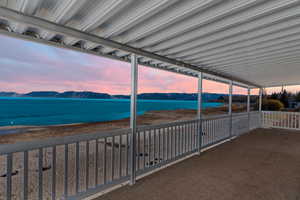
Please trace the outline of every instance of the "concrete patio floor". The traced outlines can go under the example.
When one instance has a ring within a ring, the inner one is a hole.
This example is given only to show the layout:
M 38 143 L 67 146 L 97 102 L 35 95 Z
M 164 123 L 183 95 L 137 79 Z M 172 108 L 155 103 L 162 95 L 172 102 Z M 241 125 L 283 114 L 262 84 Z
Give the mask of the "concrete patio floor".
M 214 199 L 239 200 L 300 200 L 300 131 L 293 131 L 277 129 L 257 129 L 243 136 L 202 153 L 200 157 L 195 156 L 153 174 L 140 180 L 133 186 L 125 186 L 95 199 L 96 200 L 192 200 L 210 200 Z

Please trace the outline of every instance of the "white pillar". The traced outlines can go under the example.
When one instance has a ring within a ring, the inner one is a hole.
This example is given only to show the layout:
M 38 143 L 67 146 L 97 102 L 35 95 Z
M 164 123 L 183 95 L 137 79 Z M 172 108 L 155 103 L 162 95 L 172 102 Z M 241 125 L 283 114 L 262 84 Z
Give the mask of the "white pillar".
M 249 114 L 250 110 L 250 94 L 251 90 L 249 86 L 248 85 L 247 94 L 247 111 Z
M 136 178 L 136 130 L 137 122 L 136 124 L 137 108 L 137 97 L 138 77 L 138 70 L 137 57 L 134 53 L 131 56 L 131 92 L 130 111 L 130 120 L 131 136 L 130 140 L 131 160 L 131 164 L 130 170 L 131 168 L 131 174 L 130 183 L 131 185 L 135 184 Z
M 231 139 L 232 135 L 232 99 L 233 85 L 233 81 L 231 80 L 229 84 L 229 96 L 228 109 L 228 113 L 230 117 L 229 128 L 229 135 Z
M 198 75 L 198 102 L 197 117 L 199 120 L 200 121 L 198 125 L 199 130 L 198 131 L 198 153 L 200 156 L 201 151 L 202 141 L 202 110 L 202 100 L 203 84 L 203 74 L 201 71 Z
M 263 127 L 263 121 L 262 106 L 262 102 L 263 88 L 260 88 L 259 91 L 259 115 L 260 119 L 259 117 L 260 127 Z
M 261 113 L 262 109 L 262 100 L 263 88 L 260 88 L 259 91 L 259 110 Z
M 251 93 L 250 95 L 251 91 L 249 85 L 247 91 L 248 91 L 247 100 L 247 106 L 248 120 L 248 130 L 250 130 L 250 121 L 251 120 L 250 116 L 251 118 L 250 113 L 250 101 Z

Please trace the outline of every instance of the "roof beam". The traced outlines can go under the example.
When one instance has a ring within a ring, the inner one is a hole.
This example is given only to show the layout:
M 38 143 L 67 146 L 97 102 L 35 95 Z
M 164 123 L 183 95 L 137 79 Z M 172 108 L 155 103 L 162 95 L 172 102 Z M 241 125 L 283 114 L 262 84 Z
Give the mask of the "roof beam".
M 231 80 L 258 87 L 261 87 L 257 84 L 253 83 L 249 81 L 243 80 L 237 77 L 225 75 L 217 72 L 213 72 L 202 67 L 197 66 L 189 64 L 162 56 L 140 49 L 136 48 L 117 42 L 107 39 L 100 37 L 84 32 L 68 27 L 61 25 L 42 19 L 32 16 L 26 15 L 22 13 L 9 9 L 0 6 L 0 17 L 18 22 L 24 23 L 30 26 L 37 28 L 41 28 L 46 30 L 51 31 L 60 35 L 68 36 L 82 39 L 82 40 L 91 42 L 106 46 L 123 51 L 134 53 L 141 56 L 147 57 L 152 59 L 157 60 L 181 67 L 218 76 Z

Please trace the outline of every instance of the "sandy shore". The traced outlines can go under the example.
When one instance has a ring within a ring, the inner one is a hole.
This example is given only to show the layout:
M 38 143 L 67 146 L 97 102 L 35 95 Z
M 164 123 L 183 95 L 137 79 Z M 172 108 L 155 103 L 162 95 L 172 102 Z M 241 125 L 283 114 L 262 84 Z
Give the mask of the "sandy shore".
M 0 135 L 0 144 L 9 143 L 17 143 L 15 142 L 43 139 L 51 137 L 58 137 L 70 135 L 86 133 L 100 131 L 104 131 L 123 128 L 128 128 L 130 120 L 127 117 L 126 119 L 104 122 L 89 123 L 75 124 L 66 125 L 48 126 L 39 126 L 27 127 L 23 126 L 15 127 L 2 127 L 0 130 L 10 131 L 10 134 Z M 186 120 L 195 119 L 197 111 L 195 110 L 171 110 L 169 111 L 151 111 L 144 114 L 145 115 L 138 116 L 137 121 L 138 125 L 146 125 L 166 123 L 181 120 Z M 219 108 L 209 108 L 204 110 L 204 115 L 210 115 L 223 114 L 227 113 L 227 107 L 221 107 Z

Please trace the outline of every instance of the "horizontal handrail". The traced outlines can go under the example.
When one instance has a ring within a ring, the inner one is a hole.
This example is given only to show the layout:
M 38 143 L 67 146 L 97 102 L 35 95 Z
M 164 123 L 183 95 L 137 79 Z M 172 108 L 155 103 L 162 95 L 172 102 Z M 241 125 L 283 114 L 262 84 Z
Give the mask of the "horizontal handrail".
M 12 144 L 1 144 L 0 147 L 0 155 L 19 152 L 25 151 L 29 151 L 41 148 L 47 148 L 49 147 L 62 145 L 75 143 L 78 142 L 87 141 L 109 137 L 122 135 L 130 133 L 130 129 L 117 129 L 119 130 L 114 130 L 102 132 L 87 133 L 68 136 L 50 138 L 31 141 L 23 142 L 19 142 Z
M 289 114 L 299 114 L 300 116 L 300 112 L 296 112 L 282 111 L 261 111 L 264 113 L 276 113 Z

